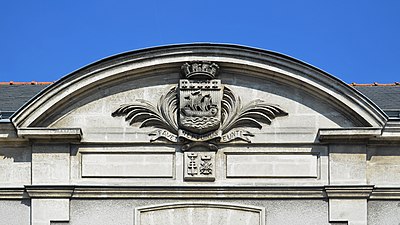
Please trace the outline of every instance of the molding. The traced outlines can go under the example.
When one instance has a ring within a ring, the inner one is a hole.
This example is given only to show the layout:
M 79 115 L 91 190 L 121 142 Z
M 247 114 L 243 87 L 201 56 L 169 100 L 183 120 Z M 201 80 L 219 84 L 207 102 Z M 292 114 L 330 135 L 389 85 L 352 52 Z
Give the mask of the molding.
M 353 88 L 329 74 L 317 68 L 290 57 L 270 51 L 236 45 L 199 43 L 195 44 L 176 45 L 145 49 L 122 54 L 99 61 L 74 72 L 51 85 L 12 115 L 11 120 L 16 127 L 40 126 L 40 124 L 45 123 L 49 116 L 67 106 L 69 100 L 92 90 L 100 85 L 107 84 L 126 78 L 127 73 L 133 78 L 145 72 L 167 70 L 178 72 L 179 66 L 188 61 L 200 61 L 204 60 L 219 63 L 227 71 L 245 71 L 260 78 L 275 79 L 287 84 L 298 87 L 334 104 L 356 122 L 365 126 L 378 127 L 383 127 L 388 119 L 387 115 L 372 102 Z
M 8 120 L 0 120 L 0 142 L 2 145 L 5 144 L 21 144 L 24 142 L 29 142 L 25 139 L 21 138 L 17 136 L 16 129 L 12 123 Z
M 374 187 L 373 185 L 357 186 L 341 186 L 331 185 L 329 186 L 325 186 L 325 189 L 327 196 L 329 199 L 334 198 L 347 198 L 351 199 L 360 198 L 365 198 L 365 199 L 369 198 L 369 197 L 373 191 Z
M 357 127 L 355 128 L 345 128 L 323 129 L 319 129 L 318 134 L 319 140 L 322 141 L 338 141 L 359 140 L 357 141 L 368 140 L 374 138 L 375 138 L 381 135 L 382 129 L 380 128 L 368 128 L 370 127 L 362 128 Z
M 321 188 L 263 188 L 259 189 L 249 188 L 191 188 L 180 187 L 171 189 L 162 187 L 160 188 L 151 188 L 123 190 L 119 189 L 120 188 L 114 189 L 83 190 L 78 188 L 75 190 L 74 197 L 80 198 L 97 197 L 105 194 L 110 197 L 111 196 L 115 198 L 186 198 L 192 199 L 215 198 L 219 199 L 224 198 L 268 199 L 297 198 L 321 198 L 325 197 Z
M 25 188 L 27 193 L 30 198 L 71 198 L 74 190 L 73 186 L 55 186 L 50 185 L 44 186 L 30 185 L 26 185 Z
M 110 186 L 44 186 L 30 185 L 26 187 L 26 191 L 31 198 L 92 198 L 96 199 L 131 198 L 141 198 L 174 199 L 178 198 L 183 199 L 208 199 L 206 198 L 219 199 L 233 198 L 242 199 L 291 199 L 295 198 L 320 199 L 325 198 L 324 187 L 182 187 L 174 186 L 168 187 L 162 186 L 158 187 L 154 187 Z
M 208 202 L 177 202 L 175 203 L 167 203 L 155 205 L 140 207 L 135 208 L 135 225 L 141 225 L 142 213 L 146 213 L 151 212 L 152 218 L 156 217 L 157 211 L 168 210 L 174 210 L 175 215 L 180 212 L 176 211 L 180 209 L 201 208 L 204 214 L 204 210 L 211 210 L 212 213 L 216 209 L 223 209 L 233 211 L 245 212 L 250 213 L 254 213 L 258 215 L 258 225 L 265 225 L 265 208 L 256 206 L 245 205 L 239 204 L 226 203 Z M 180 216 L 192 217 L 193 216 L 191 212 L 187 212 L 186 214 Z M 229 216 L 234 217 L 239 215 L 236 213 L 234 214 L 229 214 Z M 161 214 L 162 218 L 166 220 L 165 215 Z M 248 219 L 248 215 L 241 215 L 243 216 Z
M 78 187 L 74 189 L 73 198 L 104 198 L 105 195 L 108 198 L 162 198 L 167 199 L 171 198 L 173 199 L 177 198 L 184 199 L 208 199 L 206 198 L 219 199 L 233 198 L 242 199 L 286 199 L 297 198 L 320 199 L 325 197 L 322 187 L 305 187 L 301 188 L 287 187 L 268 188 L 264 187 L 260 188 L 250 187 L 118 187 L 102 188 Z
M 0 188 L 0 199 L 11 199 L 44 198 L 61 198 L 78 199 L 82 198 L 103 199 L 127 198 L 158 199 L 227 199 L 229 198 L 244 199 L 344 199 L 392 200 L 400 200 L 400 187 L 374 187 L 373 185 L 357 186 L 340 186 L 332 185 L 323 187 L 319 186 L 313 187 L 180 187 L 176 186 L 166 187 L 159 187 L 107 186 L 53 185 L 27 185 L 24 187 L 6 187 Z
M 376 187 L 372 193 L 370 197 L 371 200 L 400 200 L 400 187 Z
M 25 188 L 23 187 L 6 187 L 4 188 L 0 188 L 0 200 L 11 199 L 23 199 L 28 198 L 25 193 Z
M 78 141 L 81 140 L 82 136 L 82 132 L 80 128 L 53 128 L 39 127 L 37 128 L 19 128 L 17 131 L 18 136 L 22 138 L 35 139 L 62 139 Z
M 392 140 L 399 141 L 400 139 L 400 119 L 390 119 L 386 124 L 384 128 L 381 136 L 380 139 L 387 140 Z

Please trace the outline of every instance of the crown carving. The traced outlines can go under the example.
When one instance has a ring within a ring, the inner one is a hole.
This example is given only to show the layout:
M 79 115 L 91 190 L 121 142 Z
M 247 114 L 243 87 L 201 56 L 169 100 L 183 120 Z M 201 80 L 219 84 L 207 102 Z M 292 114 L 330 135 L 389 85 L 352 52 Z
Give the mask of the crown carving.
M 206 62 L 189 62 L 191 63 L 187 63 L 183 64 L 181 68 L 183 76 L 188 79 L 215 79 L 219 71 L 219 67 L 216 63 Z

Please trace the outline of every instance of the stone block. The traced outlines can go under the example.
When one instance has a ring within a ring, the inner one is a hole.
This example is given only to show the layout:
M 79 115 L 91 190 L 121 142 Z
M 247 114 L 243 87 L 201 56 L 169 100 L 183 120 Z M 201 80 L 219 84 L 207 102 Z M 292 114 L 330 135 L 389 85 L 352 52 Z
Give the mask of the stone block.
M 174 175 L 174 154 L 140 153 L 129 154 L 127 153 L 116 153 L 112 154 L 102 153 L 86 153 L 82 155 L 82 177 L 140 177 L 144 178 L 148 177 L 159 178 L 172 178 Z
M 400 224 L 400 200 L 386 201 L 379 200 L 381 201 L 368 201 L 368 225 L 382 225 L 391 224 L 396 225 Z
M 69 199 L 31 199 L 31 225 L 51 225 L 51 221 L 57 222 L 55 221 L 62 222 L 69 222 Z
M 366 184 L 367 180 L 365 179 L 367 178 L 366 147 L 365 145 L 332 145 L 329 147 L 330 173 L 330 185 L 361 185 Z
M 367 199 L 329 199 L 329 218 L 330 222 L 348 222 L 348 225 L 367 225 Z
M 31 225 L 30 222 L 30 204 L 29 200 L 23 200 L 25 201 L 17 200 L 1 200 L 0 203 L 0 224 L 3 225 Z
M 315 155 L 295 155 L 253 154 L 251 155 L 227 155 L 226 164 L 227 162 L 227 177 L 230 178 L 240 177 L 245 178 L 254 178 L 277 177 L 291 178 L 292 177 L 305 177 L 318 178 L 318 157 Z
M 368 156 L 367 167 L 368 183 L 376 185 L 382 187 L 382 186 L 391 187 L 400 186 L 400 147 L 394 146 L 368 146 Z
M 30 147 L 20 147 L 16 148 L 6 147 L 0 147 L 0 187 L 14 186 L 12 187 L 21 186 L 31 183 L 31 151 Z
M 32 184 L 69 184 L 70 174 L 70 150 L 69 145 L 65 144 L 64 145 L 60 144 L 61 145 L 33 145 L 32 150 Z

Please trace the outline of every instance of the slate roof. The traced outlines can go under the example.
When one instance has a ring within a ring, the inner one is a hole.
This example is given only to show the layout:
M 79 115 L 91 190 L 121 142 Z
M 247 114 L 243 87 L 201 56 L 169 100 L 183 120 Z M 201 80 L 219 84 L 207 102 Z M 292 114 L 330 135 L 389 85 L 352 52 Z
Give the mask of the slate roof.
M 26 102 L 52 83 L 53 82 L 0 82 L 0 119 L 7 119 Z M 357 84 L 353 83 L 349 85 L 359 91 L 375 103 L 390 116 L 388 117 L 400 118 L 400 83 L 397 82 L 392 84 Z
M 53 82 L 40 82 L 42 83 L 34 82 L 10 82 L 4 83 L 6 82 L 0 82 L 0 119 L 7 119 L 26 102 L 52 83 Z
M 363 85 L 351 84 L 354 88 L 363 94 L 371 100 L 376 104 L 390 117 L 395 117 L 400 118 L 400 84 L 398 83 L 392 84 L 394 85 L 388 84 L 381 85 L 376 83 L 369 85 Z

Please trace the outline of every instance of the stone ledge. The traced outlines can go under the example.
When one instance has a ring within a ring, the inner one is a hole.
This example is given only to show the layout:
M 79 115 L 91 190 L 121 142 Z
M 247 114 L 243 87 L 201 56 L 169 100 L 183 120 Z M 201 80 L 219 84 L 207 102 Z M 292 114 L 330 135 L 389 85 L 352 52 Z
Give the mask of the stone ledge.
M 27 193 L 30 198 L 71 198 L 74 190 L 74 186 L 46 186 L 26 185 L 25 188 Z
M 400 141 L 400 119 L 392 119 L 388 121 L 383 129 L 382 134 L 379 138 L 379 139 L 386 140 L 384 141 L 389 140 Z
M 23 187 L 9 187 L 5 188 L 0 188 L 0 199 L 21 199 L 28 198 L 25 193 L 25 188 Z
M 365 198 L 365 199 L 369 198 L 369 197 L 373 191 L 374 187 L 373 185 L 353 186 L 339 186 L 333 185 L 335 186 L 325 186 L 325 190 L 328 198 L 352 198 L 350 199 L 359 198 Z
M 42 186 L 30 185 L 26 187 L 26 191 L 31 198 L 94 198 L 96 199 L 109 198 L 188 198 L 201 199 L 208 198 L 247 198 L 252 199 L 256 198 L 267 199 L 278 199 L 287 198 L 285 199 L 299 198 L 318 199 L 325 198 L 324 189 L 323 187 L 176 187 L 173 186 L 169 187 L 134 187 L 126 186 L 127 187 L 106 186 Z
M 82 132 L 80 128 L 47 128 L 43 127 L 45 128 L 19 128 L 17 131 L 18 137 L 26 138 L 31 139 L 58 139 L 77 140 L 81 140 L 82 136 Z
M 327 186 L 323 187 L 319 186 L 313 187 L 176 187 L 134 187 L 128 186 L 124 187 L 108 186 L 83 186 L 67 185 L 63 186 L 51 185 L 27 185 L 24 187 L 6 187 L 0 188 L 0 199 L 16 199 L 39 198 L 66 198 L 75 199 L 86 198 L 99 199 L 108 198 L 112 199 L 119 198 L 150 198 L 161 199 L 159 198 L 174 199 L 178 198 L 187 199 L 203 199 L 207 198 L 220 199 L 228 198 L 247 199 L 339 199 L 346 199 L 391 200 L 400 200 L 400 187 L 375 187 L 371 185 L 361 186 Z
M 265 188 L 243 187 L 166 187 L 150 187 L 134 188 L 125 187 L 103 188 L 85 188 L 77 187 L 74 192 L 73 198 L 104 198 L 105 195 L 109 198 L 197 198 L 195 199 L 204 198 L 247 198 L 252 199 L 256 198 L 263 199 L 285 199 L 297 198 L 320 199 L 325 197 L 322 187 L 306 187 L 302 188 L 288 187 Z
M 384 199 L 391 200 L 400 200 L 400 188 L 398 187 L 376 187 L 372 193 L 370 197 L 371 200 L 386 200 Z
M 366 140 L 371 139 L 377 137 L 381 135 L 382 129 L 380 128 L 360 128 L 356 127 L 358 128 L 346 128 L 324 129 L 319 129 L 318 134 L 319 140 L 322 141 L 340 141 L 347 140 L 345 141 L 352 140 Z

